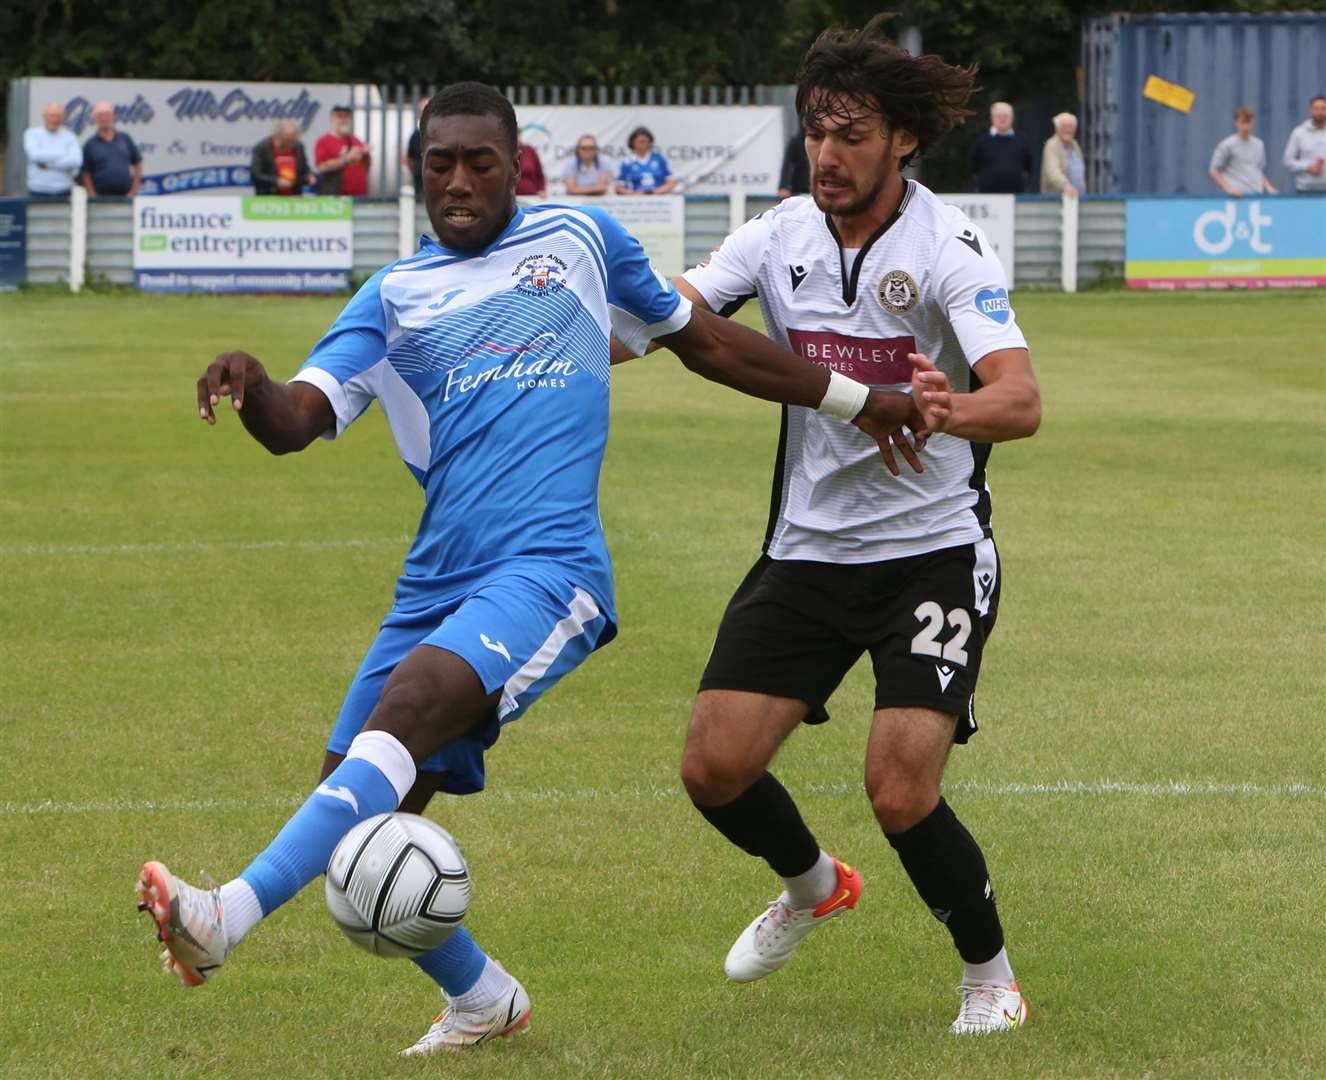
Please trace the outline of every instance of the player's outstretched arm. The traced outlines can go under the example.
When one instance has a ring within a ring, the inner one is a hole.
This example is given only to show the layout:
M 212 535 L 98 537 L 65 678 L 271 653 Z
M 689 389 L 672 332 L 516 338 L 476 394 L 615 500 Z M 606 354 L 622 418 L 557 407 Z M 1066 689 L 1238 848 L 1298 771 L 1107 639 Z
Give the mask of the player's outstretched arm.
M 945 374 L 937 370 L 924 354 L 908 354 L 913 367 L 912 396 L 918 402 L 923 424 L 932 432 L 942 432 L 974 442 L 997 442 L 1032 436 L 1038 428 L 1041 418 L 1041 403 L 1038 386 L 1027 349 L 1001 349 L 986 355 L 973 368 L 982 385 L 972 393 L 952 393 Z
M 260 361 L 249 354 L 239 351 L 219 354 L 197 381 L 197 401 L 200 418 L 210 425 L 216 424 L 215 408 L 223 397 L 228 397 L 248 432 L 272 454 L 282 454 L 302 450 L 323 433 L 335 426 L 335 416 L 328 398 L 314 386 L 304 382 L 284 383 L 270 379 Z
M 677 354 L 689 371 L 758 398 L 825 411 L 855 424 L 876 440 L 891 474 L 900 474 L 893 455 L 894 446 L 916 473 L 924 470 L 916 454 L 923 447 L 925 431 L 909 394 L 868 389 L 840 375 L 832 387 L 830 372 L 791 353 L 755 331 L 712 313 L 705 305 L 695 303 L 690 321 L 681 330 L 656 339 Z M 907 441 L 905 427 L 914 433 L 915 443 Z

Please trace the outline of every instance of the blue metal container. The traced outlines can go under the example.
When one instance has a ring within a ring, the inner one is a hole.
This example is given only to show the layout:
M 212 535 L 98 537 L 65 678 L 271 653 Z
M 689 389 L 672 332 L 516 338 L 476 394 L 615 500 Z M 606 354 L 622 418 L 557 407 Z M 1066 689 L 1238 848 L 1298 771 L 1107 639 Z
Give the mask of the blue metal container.
M 1306 119 L 1310 97 L 1326 93 L 1326 12 L 1264 14 L 1193 13 L 1189 14 L 1117 15 L 1086 20 L 1083 35 L 1085 86 L 1084 146 L 1090 192 L 1215 194 L 1219 192 L 1207 173 L 1216 143 L 1234 131 L 1233 110 L 1246 103 L 1256 114 L 1255 134 L 1265 142 L 1268 177 L 1279 190 L 1292 190 L 1290 175 L 1280 162 L 1291 130 Z M 1149 75 L 1191 90 L 1196 95 L 1188 113 L 1142 96 Z

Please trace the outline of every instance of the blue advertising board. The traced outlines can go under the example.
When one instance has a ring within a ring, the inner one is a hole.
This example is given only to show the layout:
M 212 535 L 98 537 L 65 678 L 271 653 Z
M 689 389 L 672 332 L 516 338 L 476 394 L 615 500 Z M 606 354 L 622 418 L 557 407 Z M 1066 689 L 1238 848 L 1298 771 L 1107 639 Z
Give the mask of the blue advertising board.
M 1258 198 L 1129 198 L 1126 203 L 1125 279 L 1131 288 L 1309 287 L 1326 285 L 1326 197 L 1286 196 Z
M 26 277 L 26 202 L 22 198 L 0 199 L 0 290 L 15 290 Z

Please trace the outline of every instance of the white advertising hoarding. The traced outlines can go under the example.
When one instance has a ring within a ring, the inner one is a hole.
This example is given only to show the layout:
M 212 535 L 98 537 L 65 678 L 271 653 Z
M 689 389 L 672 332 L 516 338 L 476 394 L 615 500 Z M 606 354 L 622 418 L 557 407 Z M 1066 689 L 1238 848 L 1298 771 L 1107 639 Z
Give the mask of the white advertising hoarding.
M 167 196 L 139 196 L 134 199 L 134 267 L 136 287 L 148 291 L 189 292 L 325 292 L 345 290 L 352 265 L 352 199 L 332 196 L 308 197 L 201 195 L 186 200 Z
M 751 194 L 772 194 L 777 190 L 784 146 L 783 109 L 773 106 L 518 106 L 516 110 L 521 139 L 539 153 L 551 196 L 563 193 L 562 172 L 581 135 L 594 135 L 614 179 L 621 161 L 630 154 L 625 142 L 632 129 L 643 125 L 655 136 L 654 149 L 664 155 L 686 194 L 721 194 L 738 185 Z
M 1007 194 L 939 194 L 941 200 L 962 210 L 973 223 L 980 227 L 990 241 L 1004 269 L 1010 289 L 1014 284 L 1015 248 L 1015 196 Z
M 41 110 L 52 100 L 65 107 L 67 125 L 83 143 L 97 131 L 91 112 L 97 100 L 109 100 L 115 111 L 117 128 L 132 137 L 143 157 L 143 183 L 139 194 L 148 195 L 250 187 L 249 162 L 254 145 L 271 134 L 277 120 L 292 119 L 299 125 L 312 167 L 313 141 L 327 129 L 330 108 L 350 101 L 349 85 L 260 82 L 251 83 L 192 80 L 140 80 L 42 77 L 28 79 L 28 126 L 41 125 Z

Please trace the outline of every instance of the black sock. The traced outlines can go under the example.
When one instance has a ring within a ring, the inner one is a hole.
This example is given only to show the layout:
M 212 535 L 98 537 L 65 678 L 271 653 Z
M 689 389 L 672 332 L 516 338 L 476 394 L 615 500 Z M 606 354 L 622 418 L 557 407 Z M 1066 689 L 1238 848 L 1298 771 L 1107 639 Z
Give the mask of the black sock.
M 765 772 L 752 786 L 731 802 L 720 807 L 695 806 L 705 819 L 734 844 L 754 856 L 763 858 L 780 877 L 794 877 L 809 871 L 818 859 L 821 848 L 805 824 L 791 796 L 769 772 Z
M 1003 948 L 1004 938 L 985 862 L 979 846 L 942 798 L 935 810 L 923 820 L 900 834 L 884 834 L 898 855 L 916 890 L 935 916 L 946 925 L 963 960 L 969 963 L 983 963 L 993 958 Z

